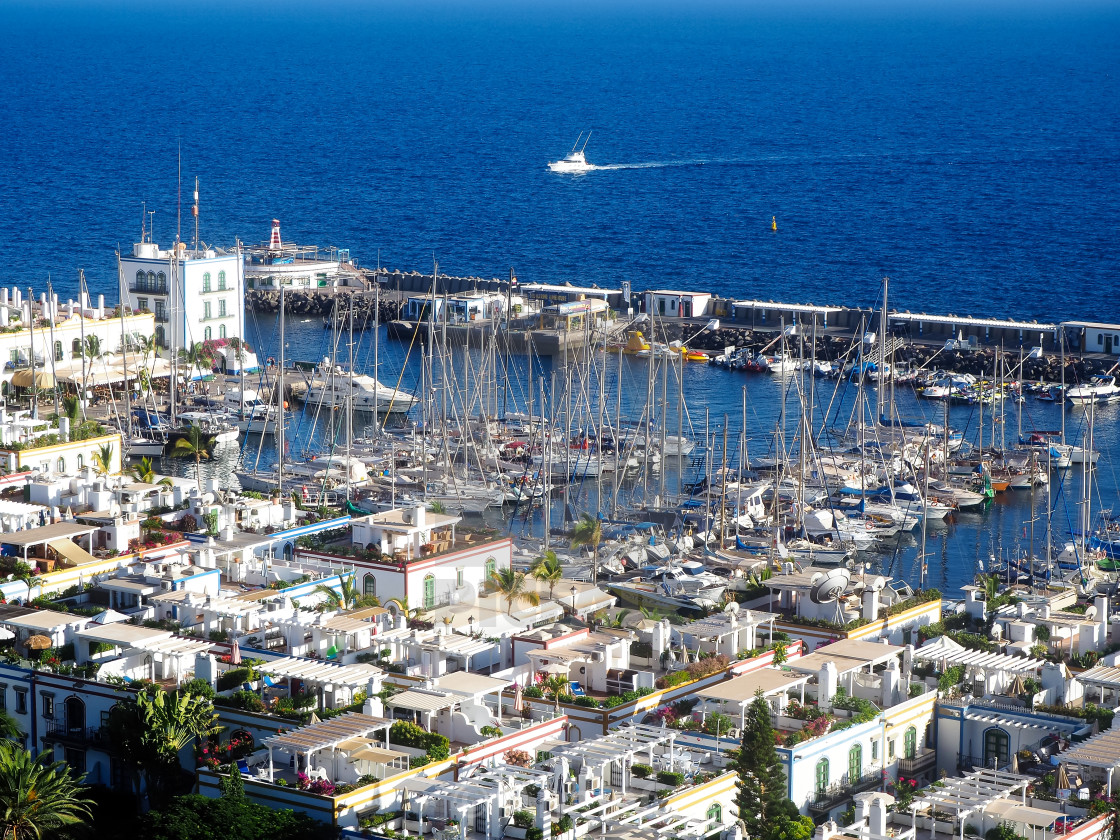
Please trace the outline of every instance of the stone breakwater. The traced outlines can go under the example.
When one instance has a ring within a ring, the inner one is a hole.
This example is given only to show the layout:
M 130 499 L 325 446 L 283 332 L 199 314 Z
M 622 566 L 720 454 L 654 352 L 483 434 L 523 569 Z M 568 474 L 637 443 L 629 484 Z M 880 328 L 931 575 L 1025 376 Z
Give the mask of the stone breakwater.
M 757 329 L 725 322 L 718 330 L 697 332 L 703 327 L 703 321 L 659 321 L 655 328 L 655 340 L 666 342 L 688 339 L 689 346 L 714 354 L 729 346 L 758 352 L 768 347 L 772 352 L 776 331 L 773 326 Z M 355 329 L 365 329 L 373 324 L 374 295 L 370 290 L 343 288 L 337 289 L 301 289 L 285 293 L 285 308 L 288 315 L 326 318 L 337 308 L 344 318 L 348 313 L 348 299 L 353 296 Z M 893 352 L 894 362 L 932 370 L 937 369 L 991 378 L 996 349 L 989 346 L 972 351 L 947 350 L 935 341 L 907 342 Z M 859 351 L 853 348 L 853 335 L 846 330 L 832 330 L 817 336 L 816 358 L 823 361 L 833 361 L 841 358 L 854 359 Z M 1055 352 L 1040 357 L 1024 359 L 1021 379 L 1057 383 L 1062 377 L 1060 358 Z M 1071 353 L 1066 358 L 1065 381 L 1073 384 L 1084 382 L 1093 374 L 1107 372 L 1113 363 L 1100 359 L 1082 359 Z M 275 313 L 279 310 L 279 291 L 253 289 L 246 292 L 246 305 L 252 312 Z M 383 288 L 380 297 L 380 322 L 385 324 L 400 318 L 405 293 Z M 1004 370 L 1018 371 L 1019 351 L 1017 347 L 1003 350 Z M 804 337 L 804 353 L 807 358 L 811 355 L 810 338 Z M 796 354 L 798 338 L 790 338 L 789 350 Z M 637 326 L 648 333 L 650 324 L 646 322 Z
M 945 349 L 932 343 L 906 343 L 893 352 L 893 362 L 933 370 L 942 370 L 991 378 L 997 350 L 989 347 L 965 352 Z M 722 353 L 725 347 L 747 348 L 757 354 L 769 345 L 767 352 L 775 352 L 775 330 L 757 331 L 741 327 L 729 326 L 713 331 L 704 331 L 688 342 L 690 347 L 712 353 Z M 1039 358 L 1024 358 L 1022 376 L 1008 377 L 1055 383 L 1062 379 L 1060 356 L 1048 353 Z M 825 334 L 817 337 L 816 359 L 829 362 L 846 357 L 850 361 L 858 356 L 858 346 L 853 349 L 852 336 Z M 1083 382 L 1094 374 L 1106 372 L 1113 363 L 1098 359 L 1081 359 L 1075 356 L 1066 356 L 1065 379 L 1068 385 Z M 656 336 L 658 340 L 666 342 L 687 339 L 698 329 L 685 324 L 671 323 L 662 328 L 659 324 Z M 1019 364 L 1019 349 L 1003 350 L 1004 371 L 1017 371 Z M 804 354 L 807 359 L 812 352 L 811 341 L 807 336 L 804 340 Z M 798 353 L 798 338 L 788 339 L 790 353 Z M 877 349 L 869 351 L 869 361 L 877 359 Z
M 375 296 L 368 291 L 344 289 L 334 290 L 296 290 L 285 294 L 285 311 L 288 315 L 328 317 L 338 307 L 342 314 L 348 318 L 349 299 L 353 297 L 355 329 L 362 329 L 374 322 Z M 253 312 L 264 313 L 275 313 L 279 312 L 280 296 L 278 291 L 253 289 L 246 292 L 246 307 Z M 380 301 L 380 322 L 385 323 L 400 317 L 401 303 L 392 296 L 382 294 Z

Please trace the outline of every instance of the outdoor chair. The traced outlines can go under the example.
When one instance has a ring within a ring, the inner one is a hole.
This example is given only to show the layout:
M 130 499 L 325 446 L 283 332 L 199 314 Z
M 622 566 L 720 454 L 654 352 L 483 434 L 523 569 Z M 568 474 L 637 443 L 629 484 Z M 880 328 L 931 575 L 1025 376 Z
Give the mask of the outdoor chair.
M 577 681 L 570 681 L 570 690 L 572 695 L 576 697 L 582 696 L 586 696 L 586 694 L 580 683 Z

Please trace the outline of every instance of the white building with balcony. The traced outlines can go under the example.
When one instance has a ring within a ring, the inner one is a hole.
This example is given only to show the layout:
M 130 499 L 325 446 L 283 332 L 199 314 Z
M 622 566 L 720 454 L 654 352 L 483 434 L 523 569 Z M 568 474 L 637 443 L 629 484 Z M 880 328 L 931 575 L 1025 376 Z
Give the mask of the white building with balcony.
M 240 249 L 222 250 L 214 249 L 194 250 L 179 242 L 178 248 L 162 249 L 155 242 L 145 241 L 134 244 L 132 253 L 121 257 L 121 266 L 127 283 L 129 304 L 133 309 L 155 314 L 155 338 L 161 347 L 189 347 L 203 341 L 240 338 L 244 335 L 244 265 Z

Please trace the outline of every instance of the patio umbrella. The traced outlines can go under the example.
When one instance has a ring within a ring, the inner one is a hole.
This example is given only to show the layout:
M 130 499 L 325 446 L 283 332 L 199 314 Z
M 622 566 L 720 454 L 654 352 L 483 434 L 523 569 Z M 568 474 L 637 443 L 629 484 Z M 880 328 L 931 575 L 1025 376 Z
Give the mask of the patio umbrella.
M 44 650 L 52 647 L 52 643 L 50 638 L 44 635 L 40 635 L 36 634 L 31 636 L 27 639 L 26 645 L 29 650 Z
M 232 646 L 230 657 L 230 665 L 240 665 L 242 661 L 241 651 L 237 640 L 235 639 Z
M 1007 693 L 1010 695 L 1019 696 L 1026 693 L 1026 687 L 1021 674 L 1017 673 L 1016 674 L 1009 687 Z
M 1013 774 L 1019 774 L 1019 769 L 1018 756 L 1017 752 L 1012 752 L 1011 757 L 1010 769 L 1009 772 Z
M 515 688 L 515 692 L 513 708 L 518 713 L 522 713 L 524 708 L 524 701 L 522 688 L 520 684 L 517 684 Z
M 1058 790 L 1069 790 L 1071 786 L 1067 771 L 1064 763 L 1058 765 L 1056 775 L 1055 788 Z

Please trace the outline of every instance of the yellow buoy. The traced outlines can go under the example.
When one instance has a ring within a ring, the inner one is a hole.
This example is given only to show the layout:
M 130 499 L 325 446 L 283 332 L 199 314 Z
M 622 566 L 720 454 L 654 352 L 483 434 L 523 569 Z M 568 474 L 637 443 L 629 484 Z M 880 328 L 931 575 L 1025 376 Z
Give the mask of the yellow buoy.
M 776 221 L 776 216 L 772 216 L 772 230 L 775 231 L 778 229 Z

